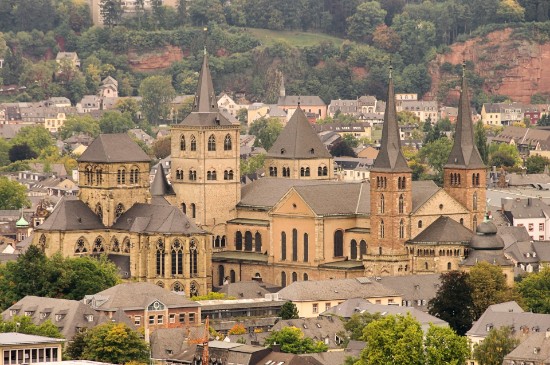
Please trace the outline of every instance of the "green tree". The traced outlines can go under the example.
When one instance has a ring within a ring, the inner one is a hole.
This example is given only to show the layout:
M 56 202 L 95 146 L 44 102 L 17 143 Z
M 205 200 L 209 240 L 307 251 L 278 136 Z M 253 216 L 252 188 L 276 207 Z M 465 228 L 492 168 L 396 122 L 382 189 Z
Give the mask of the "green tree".
M 47 337 L 56 338 L 63 338 L 63 337 L 58 328 L 49 319 L 45 321 L 39 325 L 34 324 L 31 317 L 27 316 L 15 316 L 6 322 L 0 318 L 0 332 L 4 333 L 9 332 L 15 332 L 33 335 L 43 336 Z
M 278 137 L 283 128 L 282 124 L 278 119 L 274 118 L 260 118 L 250 125 L 249 134 L 256 136 L 256 139 L 254 143 L 255 146 L 262 147 L 267 151 L 269 150 Z
M 321 341 L 315 342 L 310 338 L 305 338 L 303 333 L 299 328 L 293 327 L 285 327 L 278 331 L 272 331 L 270 335 L 266 338 L 265 342 L 268 347 L 277 344 L 281 346 L 281 351 L 287 353 L 302 354 L 324 352 L 328 350 L 328 346 Z
M 85 295 L 93 294 L 114 286 L 120 282 L 117 266 L 109 261 L 105 255 L 97 258 L 87 256 L 65 259 L 57 255 L 50 259 L 51 262 L 64 268 L 63 279 L 56 284 L 60 286 L 58 290 L 65 299 L 79 300 L 83 299 Z
M 550 126 L 550 114 L 544 114 L 537 122 L 537 126 Z
M 281 308 L 279 315 L 282 319 L 283 320 L 293 319 L 297 319 L 299 318 L 299 314 L 297 308 L 295 304 L 289 301 L 287 301 Z
M 330 151 L 331 155 L 335 157 L 347 156 L 348 157 L 357 157 L 357 155 L 353 149 L 354 148 L 350 147 L 343 139 L 334 145 Z
M 470 350 L 467 338 L 456 334 L 451 328 L 436 326 L 430 324 L 425 340 L 425 345 L 426 365 L 458 365 L 465 364 L 470 355 Z
M 443 180 L 443 168 L 447 161 L 452 148 L 453 143 L 449 138 L 443 137 L 436 140 L 423 145 L 419 152 L 419 158 L 426 163 L 432 168 L 435 173 L 435 180 L 441 184 Z
M 170 136 L 166 136 L 168 137 L 159 138 L 155 140 L 152 146 L 152 151 L 155 157 L 159 159 L 162 159 L 170 155 L 171 151 L 171 140 Z
M 487 135 L 485 127 L 481 120 L 476 123 L 474 133 L 474 137 L 476 146 L 485 165 L 488 163 L 488 155 L 489 151 L 488 150 Z
M 30 202 L 26 194 L 26 189 L 23 185 L 16 181 L 12 181 L 5 177 L 0 177 L 0 209 L 7 210 L 16 210 L 21 208 L 30 206 Z
M 407 316 L 399 316 L 389 315 L 370 323 L 364 330 L 363 340 L 369 343 L 362 352 L 358 365 L 385 365 L 389 364 L 412 365 L 424 365 L 423 332 L 419 322 L 414 319 L 409 313 Z
M 65 351 L 65 355 L 71 359 L 78 360 L 82 359 L 82 355 L 86 345 L 85 340 L 86 332 L 76 332 L 72 339 L 67 345 Z
M 546 157 L 538 155 L 530 155 L 525 161 L 525 165 L 528 174 L 533 174 L 542 173 L 544 170 L 546 166 L 550 165 L 550 160 Z
M 0 138 L 0 166 L 5 166 L 12 162 L 9 157 L 9 151 L 11 147 L 9 142 L 5 139 L 4 138 Z
M 381 318 L 381 315 L 378 313 L 373 314 L 366 312 L 362 313 L 355 313 L 344 323 L 344 327 L 347 332 L 350 333 L 350 340 L 362 341 L 364 333 L 363 332 L 366 326 L 372 322 Z
M 99 122 L 99 126 L 101 133 L 109 134 L 116 133 L 125 133 L 129 130 L 135 127 L 135 125 L 131 117 L 130 113 L 121 113 L 117 111 L 106 111 L 102 116 Z
M 460 335 L 464 335 L 470 329 L 473 322 L 472 313 L 473 315 L 473 304 L 471 296 L 472 289 L 468 279 L 469 274 L 461 271 L 451 271 L 440 276 L 441 284 L 437 292 L 435 297 L 430 300 L 428 304 L 428 310 L 430 314 L 448 322 L 450 327 Z
M 121 2 L 117 0 L 100 0 L 100 14 L 103 19 L 103 24 L 110 28 L 111 28 L 118 24 L 121 20 L 123 11 L 122 9 Z
M 97 137 L 100 132 L 99 122 L 90 115 L 89 114 L 78 116 L 74 115 L 68 116 L 64 124 L 61 128 L 59 132 L 59 137 L 63 140 L 80 133 L 86 134 L 92 137 Z
M 348 35 L 353 39 L 363 41 L 371 40 L 376 27 L 382 24 L 387 13 L 381 6 L 378 1 L 368 1 L 358 5 L 354 14 L 347 19 L 348 29 Z
M 550 314 L 550 267 L 546 267 L 537 273 L 531 273 L 524 278 L 517 284 L 517 288 L 529 310 L 535 313 L 541 313 Z
M 266 154 L 261 153 L 263 154 L 258 154 L 254 156 L 249 157 L 245 159 L 241 159 L 240 162 L 240 166 L 241 176 L 248 174 L 254 173 L 260 169 L 263 168 Z
M 107 323 L 97 326 L 87 331 L 84 341 L 85 345 L 82 355 L 82 359 L 119 364 L 123 364 L 131 361 L 135 361 L 147 364 L 149 361 L 149 346 L 137 331 L 132 330 L 125 323 Z
M 53 146 L 53 141 L 52 137 L 48 131 L 42 126 L 30 126 L 28 127 L 23 127 L 11 141 L 13 145 L 26 143 L 37 155 L 40 155 L 44 149 Z
M 518 150 L 516 146 L 503 143 L 498 144 L 491 144 L 489 147 L 489 165 L 499 167 L 513 167 L 518 165 L 521 161 Z
M 478 344 L 474 346 L 473 357 L 478 361 L 479 365 L 501 365 L 505 356 L 511 352 L 519 344 L 519 340 L 514 337 L 510 327 L 503 327 L 496 329 L 497 328 L 492 329 L 484 340 Z
M 15 144 L 11 146 L 8 152 L 8 159 L 12 162 L 27 160 L 36 158 L 39 155 L 33 151 L 27 143 L 22 143 L 20 144 Z
M 170 76 L 150 76 L 142 81 L 139 88 L 139 93 L 142 97 L 142 111 L 148 122 L 154 125 L 158 125 L 161 121 L 166 119 L 170 112 L 170 105 L 176 94 L 171 82 Z

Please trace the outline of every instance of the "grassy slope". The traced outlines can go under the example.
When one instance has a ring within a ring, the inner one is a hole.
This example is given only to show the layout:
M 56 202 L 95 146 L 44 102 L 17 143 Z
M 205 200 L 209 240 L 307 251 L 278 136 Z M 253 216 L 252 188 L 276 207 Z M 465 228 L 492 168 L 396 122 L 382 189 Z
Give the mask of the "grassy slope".
M 310 46 L 324 42 L 330 41 L 339 46 L 344 40 L 336 37 L 320 33 L 314 33 L 295 31 L 275 31 L 264 29 L 248 28 L 247 31 L 260 40 L 265 45 L 271 45 L 276 42 L 281 42 L 286 43 L 292 46 L 303 47 Z

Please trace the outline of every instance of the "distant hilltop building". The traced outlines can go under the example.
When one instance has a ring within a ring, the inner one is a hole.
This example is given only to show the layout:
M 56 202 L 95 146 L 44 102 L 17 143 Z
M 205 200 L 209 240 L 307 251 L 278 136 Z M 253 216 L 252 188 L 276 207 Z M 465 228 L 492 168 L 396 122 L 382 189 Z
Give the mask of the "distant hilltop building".
M 103 21 L 100 10 L 101 0 L 87 0 L 91 12 L 92 20 L 94 25 L 102 25 Z M 136 0 L 120 0 L 123 12 L 123 16 L 130 16 L 135 15 L 138 10 L 139 2 Z M 176 8 L 177 6 L 178 0 L 160 0 L 160 3 L 165 6 Z M 144 10 L 150 11 L 152 7 L 152 0 L 144 0 L 143 3 Z

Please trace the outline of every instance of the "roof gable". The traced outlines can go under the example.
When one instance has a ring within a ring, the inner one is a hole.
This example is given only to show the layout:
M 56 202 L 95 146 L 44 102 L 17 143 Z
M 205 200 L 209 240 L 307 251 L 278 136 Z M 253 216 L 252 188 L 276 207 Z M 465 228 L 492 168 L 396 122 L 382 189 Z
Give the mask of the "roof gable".
M 418 198 L 425 198 L 422 200 L 417 200 L 415 205 L 413 200 L 413 208 L 412 213 L 417 216 L 424 215 L 433 215 L 444 214 L 448 215 L 455 214 L 469 214 L 468 210 L 451 196 L 442 188 L 436 187 L 436 188 L 431 195 L 425 188 L 424 195 Z M 413 185 L 413 197 L 415 193 L 414 184 Z
M 272 208 L 271 213 L 276 215 L 281 214 L 281 215 L 304 216 L 313 217 L 317 215 L 315 213 L 303 198 L 297 193 L 295 188 L 293 186 L 278 203 Z
M 129 162 L 148 162 L 152 159 L 125 133 L 121 133 L 117 134 L 102 134 L 97 137 L 83 153 L 78 160 L 78 162 L 91 162 L 106 163 Z
M 469 242 L 473 236 L 473 232 L 451 218 L 446 216 L 441 216 L 410 241 L 414 243 L 428 243 L 457 242 Z

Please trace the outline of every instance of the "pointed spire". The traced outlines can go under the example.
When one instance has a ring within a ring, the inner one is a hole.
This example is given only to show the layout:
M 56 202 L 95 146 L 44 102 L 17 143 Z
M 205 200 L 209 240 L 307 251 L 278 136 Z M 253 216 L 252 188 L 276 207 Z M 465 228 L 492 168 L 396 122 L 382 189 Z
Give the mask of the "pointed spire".
M 151 194 L 152 196 L 156 196 L 175 195 L 174 191 L 172 187 L 168 182 L 161 162 L 160 162 L 153 181 L 150 188 Z
M 462 85 L 460 97 L 454 142 L 448 161 L 445 167 L 450 168 L 472 169 L 479 168 L 486 168 L 474 142 L 474 130 L 471 115 L 471 109 L 465 72 L 465 63 L 463 63 L 463 68 Z
M 203 62 L 199 77 L 197 91 L 195 95 L 195 100 L 193 110 L 195 112 L 217 112 L 218 108 L 211 75 L 208 63 L 208 56 L 205 47 Z
M 388 92 L 384 117 L 384 121 L 382 133 L 381 146 L 379 153 L 374 163 L 372 171 L 395 172 L 409 172 L 411 171 L 401 150 L 400 135 L 397 119 L 396 105 L 395 100 L 394 84 L 392 76 L 392 68 L 390 65 Z

